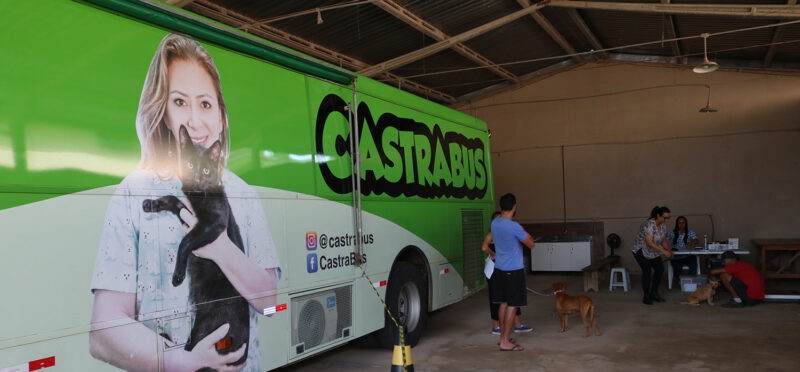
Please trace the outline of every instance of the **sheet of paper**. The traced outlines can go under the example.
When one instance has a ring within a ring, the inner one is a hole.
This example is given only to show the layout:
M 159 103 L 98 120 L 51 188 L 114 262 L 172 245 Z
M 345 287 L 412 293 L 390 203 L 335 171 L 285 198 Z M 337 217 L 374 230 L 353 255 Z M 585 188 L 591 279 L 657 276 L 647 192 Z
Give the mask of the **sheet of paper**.
M 489 257 L 491 256 L 487 256 L 484 271 L 484 273 L 487 279 L 490 279 L 494 270 L 494 261 Z

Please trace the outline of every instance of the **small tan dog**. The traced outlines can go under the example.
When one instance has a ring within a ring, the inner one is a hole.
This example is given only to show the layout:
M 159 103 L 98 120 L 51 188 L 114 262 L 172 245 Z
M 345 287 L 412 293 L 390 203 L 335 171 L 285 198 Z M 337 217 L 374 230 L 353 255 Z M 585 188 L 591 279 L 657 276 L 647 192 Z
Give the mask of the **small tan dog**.
M 590 332 L 590 324 L 593 324 L 595 328 L 595 336 L 601 336 L 595 317 L 595 307 L 591 299 L 586 296 L 569 296 L 564 293 L 565 285 L 561 281 L 553 284 L 552 289 L 554 290 L 555 304 L 561 323 L 561 327 L 560 332 L 565 332 L 567 327 L 567 321 L 568 315 L 576 311 L 580 311 L 581 316 L 586 329 L 584 337 L 588 337 Z
M 719 281 L 711 279 L 709 283 L 699 288 L 687 297 L 687 301 L 681 302 L 679 304 L 685 304 L 695 306 L 699 306 L 701 301 L 706 300 L 710 306 L 714 306 L 713 298 L 715 291 L 719 286 Z

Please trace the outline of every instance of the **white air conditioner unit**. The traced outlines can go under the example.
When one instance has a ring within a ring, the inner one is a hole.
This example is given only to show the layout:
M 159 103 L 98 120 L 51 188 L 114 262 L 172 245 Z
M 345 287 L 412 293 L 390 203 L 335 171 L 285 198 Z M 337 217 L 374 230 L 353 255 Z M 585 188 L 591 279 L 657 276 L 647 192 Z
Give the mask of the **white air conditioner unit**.
M 302 348 L 296 348 L 298 354 L 304 351 L 325 343 L 332 341 L 337 338 L 336 334 L 338 317 L 337 308 L 337 298 L 335 292 L 331 290 L 310 295 L 298 298 L 292 300 L 292 345 L 296 347 L 302 344 Z

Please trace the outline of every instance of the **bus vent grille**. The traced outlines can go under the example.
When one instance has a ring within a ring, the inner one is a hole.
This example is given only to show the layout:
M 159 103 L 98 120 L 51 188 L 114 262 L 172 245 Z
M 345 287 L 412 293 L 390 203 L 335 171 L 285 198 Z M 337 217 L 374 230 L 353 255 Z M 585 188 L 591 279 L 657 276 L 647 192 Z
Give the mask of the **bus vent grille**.
M 483 223 L 484 217 L 481 210 L 462 210 L 462 244 L 464 264 L 463 276 L 464 284 L 467 288 L 469 292 L 474 292 L 485 285 L 483 270 L 485 259 L 481 247 L 486 232 Z
M 352 326 L 352 306 L 351 302 L 352 296 L 351 294 L 352 286 L 345 286 L 334 289 L 338 304 L 337 308 L 338 316 L 337 328 L 336 332 L 337 338 L 349 336 L 349 330 Z M 348 333 L 344 331 L 348 329 Z

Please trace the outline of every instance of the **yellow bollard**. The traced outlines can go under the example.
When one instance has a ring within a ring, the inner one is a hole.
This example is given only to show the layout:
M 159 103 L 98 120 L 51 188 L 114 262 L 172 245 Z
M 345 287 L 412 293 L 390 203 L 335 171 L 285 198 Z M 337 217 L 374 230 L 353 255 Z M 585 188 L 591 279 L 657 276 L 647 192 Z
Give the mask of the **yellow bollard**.
M 393 354 L 391 372 L 414 372 L 413 364 L 410 345 L 405 345 L 405 341 L 407 333 L 404 325 L 396 337 L 396 339 Z M 403 361 L 405 356 L 405 362 Z

